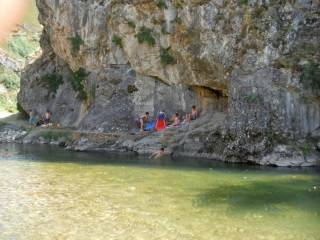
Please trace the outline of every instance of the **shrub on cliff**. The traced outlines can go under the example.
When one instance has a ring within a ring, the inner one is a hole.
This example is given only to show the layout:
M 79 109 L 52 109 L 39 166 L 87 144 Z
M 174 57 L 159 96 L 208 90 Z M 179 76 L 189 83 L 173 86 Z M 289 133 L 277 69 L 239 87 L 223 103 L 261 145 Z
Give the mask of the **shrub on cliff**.
M 57 91 L 60 85 L 63 84 L 63 77 L 61 75 L 54 73 L 49 73 L 41 77 L 42 82 L 48 87 L 49 92 L 56 94 Z
M 70 75 L 69 79 L 71 84 L 73 88 L 78 94 L 77 93 L 77 98 L 81 100 L 87 100 L 88 96 L 87 92 L 85 90 L 85 82 L 90 73 L 88 72 L 83 68 L 79 68 L 76 72 L 70 71 Z
M 83 39 L 77 34 L 76 35 L 76 36 L 68 38 L 69 41 L 71 45 L 71 52 L 72 56 L 76 56 L 78 53 L 80 49 L 81 45 L 85 44 L 84 43 Z
M 175 58 L 170 54 L 170 47 L 168 48 L 161 48 L 160 51 L 160 56 L 162 64 L 165 65 L 175 64 L 176 62 Z
M 140 28 L 140 32 L 135 35 L 135 36 L 140 44 L 141 44 L 145 42 L 151 47 L 154 47 L 156 42 L 153 36 L 152 35 L 152 30 L 143 26 L 143 27 Z
M 168 9 L 168 7 L 165 2 L 164 0 L 158 0 L 157 3 L 157 7 L 160 9 Z
M 112 39 L 112 42 L 116 45 L 121 48 L 123 48 L 123 45 L 121 37 L 120 37 L 116 35 L 114 35 Z
M 305 88 L 310 89 L 317 90 L 315 91 L 320 90 L 320 68 L 319 64 L 315 63 L 316 62 L 313 62 L 305 64 L 302 67 L 301 82 Z

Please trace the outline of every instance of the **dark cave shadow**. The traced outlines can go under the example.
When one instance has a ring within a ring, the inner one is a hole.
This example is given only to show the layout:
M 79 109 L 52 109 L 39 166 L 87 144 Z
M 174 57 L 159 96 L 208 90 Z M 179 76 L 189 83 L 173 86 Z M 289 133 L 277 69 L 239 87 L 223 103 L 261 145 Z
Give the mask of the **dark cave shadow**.
M 244 185 L 224 185 L 204 191 L 203 193 L 195 197 L 192 202 L 194 207 L 213 207 L 219 204 L 228 204 L 228 211 L 236 212 L 240 213 L 254 211 L 268 211 L 275 212 L 284 210 L 283 208 L 279 208 L 278 204 L 285 204 L 300 210 L 314 212 L 320 219 L 320 178 L 316 177 L 310 180 L 292 179 L 259 181 L 249 182 Z

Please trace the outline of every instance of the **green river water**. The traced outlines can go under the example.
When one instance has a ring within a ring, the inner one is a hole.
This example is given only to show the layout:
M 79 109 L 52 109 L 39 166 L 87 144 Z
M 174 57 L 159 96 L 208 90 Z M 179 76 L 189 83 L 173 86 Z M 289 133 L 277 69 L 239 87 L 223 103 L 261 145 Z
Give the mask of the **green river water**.
M 74 239 L 85 240 L 93 239 L 144 240 L 162 239 L 167 240 L 216 240 L 257 240 L 262 239 L 287 240 L 320 240 L 320 178 L 318 169 L 280 169 L 230 165 L 196 160 L 180 159 L 164 159 L 160 161 L 153 161 L 128 155 L 118 156 L 102 153 L 75 153 L 47 146 L 0 145 L 0 240 Z

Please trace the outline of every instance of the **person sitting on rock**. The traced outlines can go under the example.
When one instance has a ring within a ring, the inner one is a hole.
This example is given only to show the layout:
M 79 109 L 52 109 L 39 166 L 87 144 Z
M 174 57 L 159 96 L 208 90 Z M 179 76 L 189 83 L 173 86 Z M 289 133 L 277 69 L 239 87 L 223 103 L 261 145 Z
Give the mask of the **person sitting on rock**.
M 52 113 L 48 110 L 47 110 L 42 118 L 42 119 L 39 120 L 37 124 L 37 126 L 48 127 L 53 124 L 51 122 L 51 117 Z
M 186 115 L 183 119 L 182 125 L 188 125 L 191 121 L 191 114 L 186 114 Z
M 150 116 L 149 112 L 146 112 L 146 114 L 147 118 L 145 123 L 144 124 L 143 130 L 146 131 L 150 131 L 154 129 L 155 125 L 155 119 L 154 121 L 153 117 Z
M 164 129 L 165 129 L 166 125 L 166 119 L 165 121 L 166 116 L 164 112 L 165 111 L 160 111 L 157 116 L 157 118 L 156 122 L 155 127 L 154 127 L 156 131 L 160 131 Z
M 164 154 L 164 148 L 163 147 L 153 153 L 151 155 L 149 158 L 150 159 L 157 159 L 161 158 Z
M 32 110 L 30 110 L 29 113 L 29 124 L 33 126 L 36 126 L 37 124 L 37 118 L 35 112 Z
M 179 127 L 181 123 L 181 121 L 180 123 L 179 113 L 176 112 L 173 116 L 172 119 L 173 123 L 167 127 Z
M 199 116 L 199 113 L 195 105 L 193 105 L 192 108 L 190 119 L 192 120 L 196 120 Z

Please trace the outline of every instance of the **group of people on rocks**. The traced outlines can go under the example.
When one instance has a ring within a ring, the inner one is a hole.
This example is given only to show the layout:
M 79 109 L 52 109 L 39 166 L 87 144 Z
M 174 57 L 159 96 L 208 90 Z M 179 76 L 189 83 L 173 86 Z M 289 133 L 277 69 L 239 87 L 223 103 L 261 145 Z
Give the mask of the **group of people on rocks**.
M 178 112 L 174 113 L 171 119 L 168 119 L 167 115 L 165 111 L 161 111 L 157 114 L 156 119 L 154 119 L 150 116 L 149 112 L 147 112 L 139 117 L 138 123 L 140 131 L 160 131 L 166 128 L 176 128 L 182 126 L 188 125 L 192 120 L 196 120 L 199 116 L 199 113 L 196 107 L 197 106 L 192 106 L 191 113 L 187 113 L 182 119 L 180 119 L 180 115 Z
M 140 131 L 161 131 L 167 128 L 177 128 L 181 126 L 187 126 L 191 121 L 195 120 L 199 117 L 199 113 L 196 106 L 192 106 L 191 112 L 180 118 L 180 114 L 178 112 L 174 113 L 171 119 L 169 119 L 167 113 L 163 111 L 158 112 L 156 118 L 151 117 L 149 111 L 139 117 L 138 122 L 139 127 Z M 34 110 L 29 110 L 29 124 L 33 126 L 37 126 L 46 127 L 52 126 L 51 118 L 52 114 L 48 109 L 44 114 L 39 116 Z M 163 147 L 153 153 L 150 157 L 155 159 L 160 158 L 164 155 L 164 149 Z
M 34 110 L 30 110 L 29 113 L 29 124 L 33 126 L 35 126 L 48 127 L 52 125 L 51 119 L 52 113 L 48 110 L 42 115 L 38 116 Z

